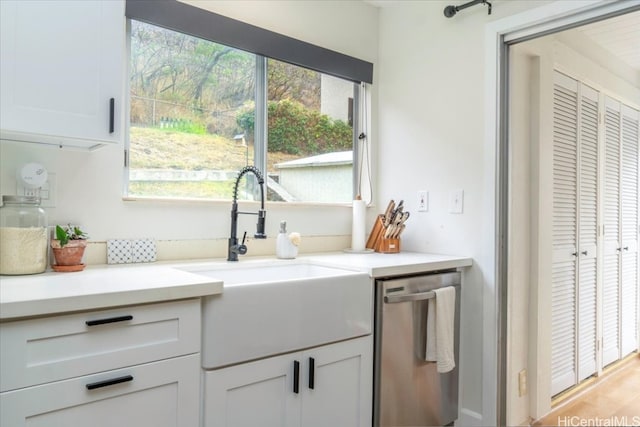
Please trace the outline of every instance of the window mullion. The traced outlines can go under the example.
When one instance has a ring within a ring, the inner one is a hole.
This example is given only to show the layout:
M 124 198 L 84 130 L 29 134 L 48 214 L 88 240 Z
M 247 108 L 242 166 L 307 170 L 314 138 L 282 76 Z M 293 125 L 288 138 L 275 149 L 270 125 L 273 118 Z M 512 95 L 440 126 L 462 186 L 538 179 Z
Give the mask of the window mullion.
M 360 129 L 361 100 L 360 84 L 354 82 L 353 103 L 353 110 L 352 114 L 353 120 L 352 124 L 353 132 L 353 197 L 361 196 L 361 182 L 360 182 L 362 175 L 360 170 L 361 162 L 359 161 L 364 153 L 361 153 L 361 148 L 359 142 L 359 136 L 360 132 L 365 133 L 366 129 Z
M 255 101 L 254 152 L 254 164 L 264 175 L 267 180 L 267 147 L 268 143 L 267 132 L 267 100 L 268 96 L 267 89 L 267 58 L 256 54 L 256 68 Z

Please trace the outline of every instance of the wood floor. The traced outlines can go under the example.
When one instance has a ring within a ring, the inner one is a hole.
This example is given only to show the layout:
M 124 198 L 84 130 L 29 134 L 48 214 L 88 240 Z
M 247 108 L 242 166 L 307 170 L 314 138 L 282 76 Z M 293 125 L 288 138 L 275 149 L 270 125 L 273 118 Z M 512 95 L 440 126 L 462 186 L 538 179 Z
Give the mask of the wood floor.
M 533 426 L 618 426 L 623 425 L 640 426 L 640 355 L 635 355 L 610 372 L 597 379 L 593 384 L 558 404 L 550 414 L 535 422 Z

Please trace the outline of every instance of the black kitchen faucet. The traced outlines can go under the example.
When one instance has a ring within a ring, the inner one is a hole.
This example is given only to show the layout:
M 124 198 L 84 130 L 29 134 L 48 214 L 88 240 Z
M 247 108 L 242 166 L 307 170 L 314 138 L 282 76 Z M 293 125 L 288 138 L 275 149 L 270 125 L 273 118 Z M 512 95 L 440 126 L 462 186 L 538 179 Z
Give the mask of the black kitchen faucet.
M 230 237 L 228 241 L 228 256 L 227 261 L 238 261 L 238 254 L 243 255 L 247 253 L 247 248 L 245 244 L 246 232 L 244 234 L 241 244 L 238 244 L 237 231 L 238 214 L 258 215 L 257 229 L 254 237 L 258 239 L 266 239 L 265 228 L 265 221 L 266 215 L 264 189 L 264 179 L 260 171 L 254 166 L 247 166 L 240 170 L 235 182 L 233 195 L 233 199 L 231 213 L 231 230 Z M 257 213 L 253 212 L 238 212 L 237 198 L 238 186 L 241 179 L 248 172 L 253 173 L 256 177 L 260 186 L 261 198 L 261 207 Z

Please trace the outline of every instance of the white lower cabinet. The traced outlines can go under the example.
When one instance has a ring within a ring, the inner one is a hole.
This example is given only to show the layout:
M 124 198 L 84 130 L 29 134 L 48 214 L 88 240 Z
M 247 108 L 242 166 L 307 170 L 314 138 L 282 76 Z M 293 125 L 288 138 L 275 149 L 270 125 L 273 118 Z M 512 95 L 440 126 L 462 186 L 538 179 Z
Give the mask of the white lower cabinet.
M 362 427 L 371 425 L 372 401 L 372 336 L 367 336 L 298 352 L 272 357 L 257 361 L 205 372 L 204 397 L 204 427 L 232 426 L 237 427 L 296 427 L 331 426 Z
M 25 388 L 0 394 L 0 425 L 10 427 L 88 427 L 186 427 L 199 425 L 199 396 L 200 358 L 198 354 L 194 354 L 146 364 Z
M 0 322 L 0 427 L 198 427 L 200 423 L 200 382 L 201 378 L 200 339 L 200 299 L 194 298 L 160 303 L 123 307 L 5 322 Z

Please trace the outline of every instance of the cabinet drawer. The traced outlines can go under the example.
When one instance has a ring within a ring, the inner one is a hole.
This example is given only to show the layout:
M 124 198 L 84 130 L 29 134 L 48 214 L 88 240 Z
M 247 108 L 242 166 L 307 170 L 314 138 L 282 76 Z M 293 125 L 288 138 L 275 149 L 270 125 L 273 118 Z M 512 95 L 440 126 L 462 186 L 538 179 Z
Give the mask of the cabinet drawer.
M 153 361 L 200 351 L 200 299 L 191 299 L 166 303 L 137 306 L 4 323 L 0 324 L 0 347 L 2 351 L 0 362 L 0 390 L 4 391 Z
M 18 427 L 27 426 L 103 427 L 110 426 L 197 427 L 199 423 L 199 355 L 195 354 L 147 364 L 21 389 L 0 394 L 0 425 Z M 118 380 L 115 384 L 89 389 L 87 385 L 94 386 L 111 380 Z

